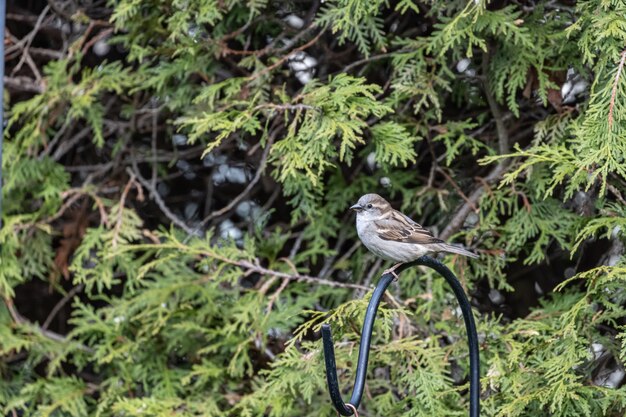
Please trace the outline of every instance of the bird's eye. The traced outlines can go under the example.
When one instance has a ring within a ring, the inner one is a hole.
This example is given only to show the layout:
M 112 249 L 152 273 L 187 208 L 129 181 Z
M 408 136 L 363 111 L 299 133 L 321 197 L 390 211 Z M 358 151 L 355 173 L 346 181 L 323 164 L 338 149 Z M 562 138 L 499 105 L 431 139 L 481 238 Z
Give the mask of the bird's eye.
M 370 209 L 373 207 L 371 203 L 369 204 L 367 204 L 367 208 Z

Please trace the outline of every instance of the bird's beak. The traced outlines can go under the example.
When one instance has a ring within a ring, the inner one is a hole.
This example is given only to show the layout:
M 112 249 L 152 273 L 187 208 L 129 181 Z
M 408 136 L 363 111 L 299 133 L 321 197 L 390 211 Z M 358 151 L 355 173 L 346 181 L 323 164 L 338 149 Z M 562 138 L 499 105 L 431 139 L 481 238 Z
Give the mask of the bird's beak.
M 350 210 L 356 211 L 354 212 L 358 212 L 364 209 L 363 208 L 360 204 L 356 204 L 352 206 L 351 205 Z

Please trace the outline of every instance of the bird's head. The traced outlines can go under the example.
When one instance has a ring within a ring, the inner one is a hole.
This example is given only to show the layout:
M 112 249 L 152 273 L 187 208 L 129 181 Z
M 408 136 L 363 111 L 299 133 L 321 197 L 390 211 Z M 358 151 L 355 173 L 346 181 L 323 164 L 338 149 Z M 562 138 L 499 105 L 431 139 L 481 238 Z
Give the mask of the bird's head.
M 359 198 L 357 203 L 350 207 L 350 209 L 356 212 L 358 217 L 366 220 L 370 220 L 378 219 L 391 210 L 391 205 L 382 197 L 376 194 L 366 194 Z

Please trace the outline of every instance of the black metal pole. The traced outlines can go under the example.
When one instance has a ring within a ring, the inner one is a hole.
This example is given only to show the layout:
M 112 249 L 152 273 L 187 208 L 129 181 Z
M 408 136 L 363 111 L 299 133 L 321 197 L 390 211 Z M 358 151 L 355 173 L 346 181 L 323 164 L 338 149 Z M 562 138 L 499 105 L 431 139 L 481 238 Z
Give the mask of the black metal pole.
M 395 277 L 391 274 L 384 274 L 374 290 L 366 312 L 363 326 L 354 387 L 350 402 L 346 404 L 342 399 L 337 376 L 333 342 L 330 325 L 326 324 L 322 325 L 322 333 L 327 381 L 332 403 L 339 414 L 345 416 L 351 416 L 359 405 L 361 400 L 365 383 L 373 325 L 382 296 Z M 462 286 L 450 269 L 440 262 L 432 258 L 425 256 L 410 263 L 404 264 L 395 270 L 397 274 L 412 266 L 421 265 L 435 269 L 450 284 L 462 310 L 468 337 L 470 368 L 470 417 L 479 417 L 480 409 L 480 394 L 479 346 L 476 328 L 469 301 L 466 296 Z
M 354 387 L 350 402 L 354 407 L 358 408 L 362 397 L 365 381 L 373 326 L 377 310 L 383 295 L 387 288 L 395 277 L 391 274 L 384 274 L 380 280 L 373 293 L 367 309 L 363 325 L 361 342 L 360 345 Z M 322 327 L 323 342 L 326 365 L 327 380 L 330 390 L 331 400 L 336 409 L 341 415 L 348 416 L 352 415 L 353 411 L 345 405 L 340 394 L 336 370 L 334 350 L 330 325 L 324 324 Z

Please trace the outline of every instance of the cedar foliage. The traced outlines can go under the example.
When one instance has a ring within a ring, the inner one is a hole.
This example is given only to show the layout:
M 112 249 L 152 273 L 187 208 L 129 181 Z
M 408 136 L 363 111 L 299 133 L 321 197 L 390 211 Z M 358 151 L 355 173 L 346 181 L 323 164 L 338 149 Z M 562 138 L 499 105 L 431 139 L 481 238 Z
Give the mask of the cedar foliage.
M 383 265 L 359 244 L 348 208 L 362 193 L 377 191 L 419 222 L 481 254 L 477 261 L 445 257 L 472 297 L 481 336 L 483 414 L 487 416 L 622 416 L 626 410 L 622 365 L 626 359 L 623 231 L 626 227 L 626 75 L 626 3 L 619 1 L 383 1 L 331 0 L 320 2 L 134 0 L 30 2 L 9 4 L 7 51 L 8 124 L 2 165 L 4 173 L 2 227 L 0 231 L 0 413 L 17 416 L 335 416 L 326 391 L 318 330 L 324 321 L 333 324 L 342 387 L 351 386 L 367 292 Z M 446 284 L 429 270 L 406 271 L 381 308 L 375 330 L 362 416 L 461 416 L 467 411 L 467 351 L 464 328 Z M 302 17 L 302 28 L 289 22 L 290 15 Z M 316 60 L 313 71 L 302 67 L 313 56 Z

